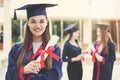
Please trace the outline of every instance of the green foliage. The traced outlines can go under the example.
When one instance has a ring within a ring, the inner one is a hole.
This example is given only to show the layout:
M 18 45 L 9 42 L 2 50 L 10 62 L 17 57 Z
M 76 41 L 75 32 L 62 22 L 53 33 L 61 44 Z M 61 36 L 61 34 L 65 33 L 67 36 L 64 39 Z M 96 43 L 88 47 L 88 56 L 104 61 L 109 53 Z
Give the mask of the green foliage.
M 22 19 L 22 25 L 21 30 L 22 28 L 22 32 L 20 35 L 20 19 L 16 20 L 12 20 L 12 42 L 15 43 L 13 42 L 18 42 L 23 39 L 20 39 L 24 37 L 24 31 L 26 24 L 25 26 L 26 22 L 26 19 Z M 22 37 L 19 36 L 21 35 Z
M 0 25 L 0 43 L 3 42 L 3 25 Z
M 61 32 L 60 34 L 61 30 L 60 21 L 58 20 L 54 20 L 52 24 L 53 25 L 52 28 L 53 34 L 56 35 L 61 36 Z
M 20 20 L 12 20 L 12 42 L 16 42 L 20 41 L 20 36 L 19 38 L 20 34 Z

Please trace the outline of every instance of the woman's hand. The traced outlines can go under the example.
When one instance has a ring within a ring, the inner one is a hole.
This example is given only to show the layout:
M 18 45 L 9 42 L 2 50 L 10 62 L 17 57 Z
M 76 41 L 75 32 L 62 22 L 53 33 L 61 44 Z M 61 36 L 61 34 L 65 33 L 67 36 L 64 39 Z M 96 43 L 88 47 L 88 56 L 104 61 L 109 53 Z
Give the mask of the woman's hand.
M 81 54 L 77 56 L 73 58 L 72 57 L 72 62 L 77 61 L 79 61 L 83 59 L 84 58 L 84 54 Z
M 97 60 L 100 62 L 102 62 L 103 58 L 104 57 L 100 56 L 97 52 L 95 55 Z
M 31 73 L 38 74 L 39 70 L 40 72 L 41 66 L 39 61 L 32 61 L 28 63 L 24 68 L 24 74 L 28 74 Z

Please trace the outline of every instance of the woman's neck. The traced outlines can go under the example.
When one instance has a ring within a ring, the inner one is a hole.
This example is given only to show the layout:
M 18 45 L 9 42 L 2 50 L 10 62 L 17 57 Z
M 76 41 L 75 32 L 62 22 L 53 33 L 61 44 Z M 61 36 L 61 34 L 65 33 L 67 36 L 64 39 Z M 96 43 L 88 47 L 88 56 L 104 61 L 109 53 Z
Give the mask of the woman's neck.
M 78 47 L 78 45 L 75 41 L 75 39 L 73 39 L 69 40 L 70 43 L 75 46 Z
M 96 39 L 99 41 L 101 41 L 101 38 L 99 37 Z
M 42 37 L 33 37 L 33 42 L 42 42 Z
M 74 43 L 76 41 L 72 38 L 71 38 L 70 42 Z

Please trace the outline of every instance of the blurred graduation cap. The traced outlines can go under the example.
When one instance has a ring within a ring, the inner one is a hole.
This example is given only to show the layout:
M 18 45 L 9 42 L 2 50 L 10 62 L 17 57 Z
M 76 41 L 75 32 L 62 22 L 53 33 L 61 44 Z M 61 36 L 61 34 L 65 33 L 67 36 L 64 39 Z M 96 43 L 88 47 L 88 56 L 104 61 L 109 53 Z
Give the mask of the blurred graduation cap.
M 76 23 L 74 23 L 69 25 L 63 30 L 68 33 L 72 33 L 78 30 L 79 30 L 78 24 Z
M 105 30 L 108 32 L 110 32 L 110 26 L 107 24 L 99 23 L 95 25 L 98 27 L 100 27 L 100 29 Z
M 42 15 L 47 15 L 46 10 L 46 8 L 56 6 L 58 4 L 29 4 L 24 6 L 23 6 L 14 10 L 14 19 L 17 19 L 16 10 L 26 10 L 27 12 L 27 17 L 28 19 L 33 16 Z

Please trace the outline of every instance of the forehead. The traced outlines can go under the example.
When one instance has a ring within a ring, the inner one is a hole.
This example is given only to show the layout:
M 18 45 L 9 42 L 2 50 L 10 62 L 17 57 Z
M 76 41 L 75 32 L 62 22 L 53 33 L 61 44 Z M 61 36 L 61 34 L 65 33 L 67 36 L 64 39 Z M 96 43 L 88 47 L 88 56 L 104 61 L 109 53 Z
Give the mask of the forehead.
M 46 19 L 46 16 L 42 15 L 37 15 L 39 16 L 33 16 L 28 19 L 30 20 L 37 20 Z
M 72 33 L 79 33 L 79 30 L 76 31 Z

